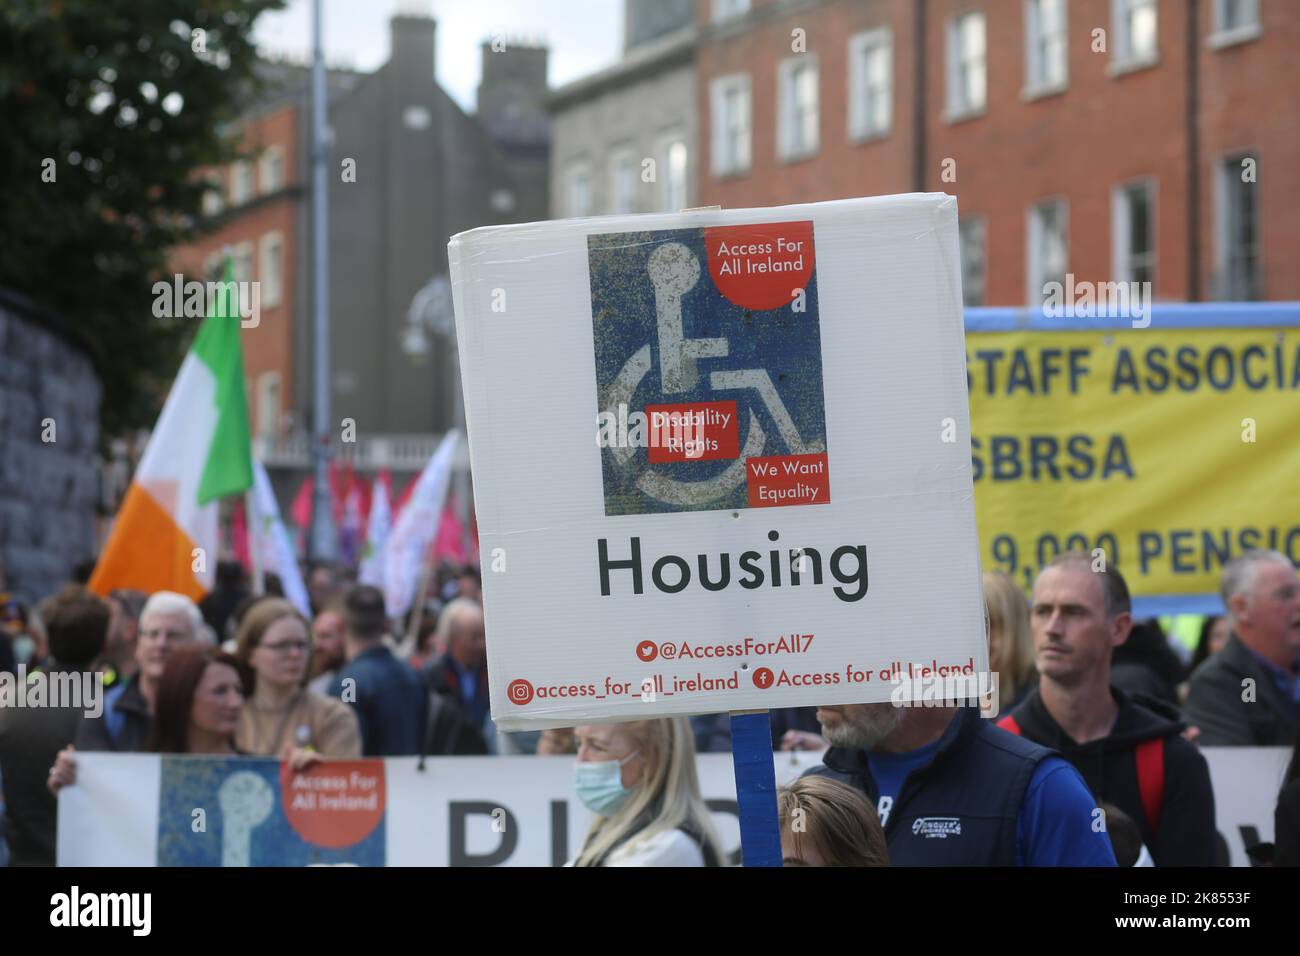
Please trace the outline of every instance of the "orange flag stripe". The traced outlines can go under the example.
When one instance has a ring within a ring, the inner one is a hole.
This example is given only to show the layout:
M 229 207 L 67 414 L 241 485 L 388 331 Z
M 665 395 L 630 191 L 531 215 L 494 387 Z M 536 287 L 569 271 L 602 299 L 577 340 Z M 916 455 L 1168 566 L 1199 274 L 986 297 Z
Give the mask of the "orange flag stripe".
M 127 492 L 108 543 L 95 568 L 88 585 L 93 592 L 103 595 L 116 588 L 133 588 L 149 593 L 161 590 L 175 591 L 197 601 L 208 593 L 193 572 L 193 550 L 197 545 L 175 522 L 170 514 L 139 484 L 132 483 Z

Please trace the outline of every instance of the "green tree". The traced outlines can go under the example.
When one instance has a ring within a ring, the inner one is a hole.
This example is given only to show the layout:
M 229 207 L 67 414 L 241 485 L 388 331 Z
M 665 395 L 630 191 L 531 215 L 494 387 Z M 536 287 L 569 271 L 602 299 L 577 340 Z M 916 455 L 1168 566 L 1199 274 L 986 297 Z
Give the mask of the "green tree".
M 195 237 L 205 185 L 196 172 L 236 157 L 228 126 L 258 92 L 251 27 L 262 11 L 282 7 L 285 0 L 5 0 L 0 5 L 0 117 L 4 117 L 0 177 L 6 192 L 0 204 L 0 284 L 62 315 L 93 349 L 104 388 L 103 433 L 150 425 L 177 366 L 181 349 L 195 331 L 192 320 L 154 318 L 151 285 L 164 274 L 168 250 Z

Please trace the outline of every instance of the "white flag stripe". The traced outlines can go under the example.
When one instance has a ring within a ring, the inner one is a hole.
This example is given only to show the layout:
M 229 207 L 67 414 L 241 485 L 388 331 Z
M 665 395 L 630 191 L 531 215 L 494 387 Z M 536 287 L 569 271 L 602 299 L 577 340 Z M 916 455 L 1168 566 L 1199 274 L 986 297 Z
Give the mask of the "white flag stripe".
M 250 515 L 250 533 L 253 537 L 250 547 L 257 550 L 262 559 L 263 573 L 274 573 L 279 576 L 285 595 L 310 622 L 311 618 L 310 600 L 287 531 L 281 519 L 278 506 L 269 478 L 261 461 L 253 458 L 254 480 L 254 514 Z

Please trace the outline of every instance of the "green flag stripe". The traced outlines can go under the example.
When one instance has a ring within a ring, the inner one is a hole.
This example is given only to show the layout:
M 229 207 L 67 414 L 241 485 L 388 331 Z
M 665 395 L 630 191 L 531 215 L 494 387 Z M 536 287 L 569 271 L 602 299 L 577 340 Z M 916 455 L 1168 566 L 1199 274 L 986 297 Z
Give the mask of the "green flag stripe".
M 240 326 L 232 263 L 227 259 L 225 273 L 225 295 L 217 295 L 192 347 L 192 352 L 212 373 L 216 381 L 217 423 L 198 490 L 199 503 L 204 504 L 226 495 L 240 493 L 251 487 L 253 482 L 244 369 L 240 341 Z

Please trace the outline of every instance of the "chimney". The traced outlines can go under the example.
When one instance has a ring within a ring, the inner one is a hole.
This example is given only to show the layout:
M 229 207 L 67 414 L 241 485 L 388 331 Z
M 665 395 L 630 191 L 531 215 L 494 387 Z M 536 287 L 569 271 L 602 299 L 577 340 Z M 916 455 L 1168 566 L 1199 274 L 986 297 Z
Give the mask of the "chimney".
M 401 85 L 429 85 L 435 80 L 435 47 L 436 21 L 430 17 L 416 12 L 416 8 L 428 7 L 420 0 L 403 0 L 398 7 L 398 12 L 390 21 L 390 50 L 389 65 L 395 70 Z

